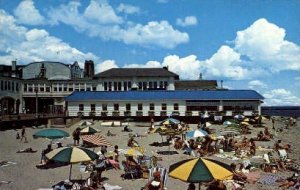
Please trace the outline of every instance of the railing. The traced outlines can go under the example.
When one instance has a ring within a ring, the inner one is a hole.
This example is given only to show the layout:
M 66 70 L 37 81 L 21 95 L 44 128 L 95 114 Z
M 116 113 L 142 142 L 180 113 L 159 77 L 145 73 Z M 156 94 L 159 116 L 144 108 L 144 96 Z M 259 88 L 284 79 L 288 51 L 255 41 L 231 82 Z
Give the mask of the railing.
M 36 119 L 36 114 L 20 114 L 16 115 L 0 115 L 0 121 L 8 121 L 23 120 L 27 120 Z M 61 117 L 65 117 L 65 114 L 63 113 L 38 113 L 37 116 L 38 119 L 49 118 Z

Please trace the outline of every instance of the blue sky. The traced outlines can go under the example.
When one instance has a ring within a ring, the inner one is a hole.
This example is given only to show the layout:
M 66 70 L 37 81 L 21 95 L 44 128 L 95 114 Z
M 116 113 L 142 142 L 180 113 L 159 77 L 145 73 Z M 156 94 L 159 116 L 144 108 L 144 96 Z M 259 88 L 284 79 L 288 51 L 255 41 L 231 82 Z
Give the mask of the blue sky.
M 26 64 L 32 61 L 46 60 L 70 63 L 77 61 L 82 65 L 85 59 L 92 59 L 96 64 L 96 71 L 100 72 L 115 67 L 157 67 L 168 66 L 170 70 L 179 74 L 182 79 L 197 79 L 201 72 L 205 79 L 223 80 L 225 87 L 232 89 L 255 89 L 265 97 L 265 105 L 300 105 L 300 0 L 294 0 L 185 0 L 117 1 L 101 0 L 69 1 L 65 0 L 55 1 L 46 0 L 40 1 L 0 1 L 0 64 L 10 64 L 12 60 L 18 60 L 18 64 Z

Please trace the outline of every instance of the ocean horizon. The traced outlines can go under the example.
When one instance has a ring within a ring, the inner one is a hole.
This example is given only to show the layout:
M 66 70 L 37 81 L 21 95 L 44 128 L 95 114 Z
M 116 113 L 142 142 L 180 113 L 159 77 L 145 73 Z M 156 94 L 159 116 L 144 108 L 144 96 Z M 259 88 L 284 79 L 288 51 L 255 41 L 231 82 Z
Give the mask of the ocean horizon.
M 296 117 L 300 117 L 300 106 L 263 106 L 261 107 L 262 115 L 275 116 L 281 116 Z

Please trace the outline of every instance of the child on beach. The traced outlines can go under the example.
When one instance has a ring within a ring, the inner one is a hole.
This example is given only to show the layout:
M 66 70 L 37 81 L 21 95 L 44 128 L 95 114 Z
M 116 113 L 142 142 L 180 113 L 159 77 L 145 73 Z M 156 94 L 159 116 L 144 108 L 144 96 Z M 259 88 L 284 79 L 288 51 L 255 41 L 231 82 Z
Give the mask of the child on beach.
M 24 126 L 23 125 L 21 132 L 21 137 L 20 141 L 21 143 L 23 139 L 25 139 L 24 143 L 28 143 L 26 135 L 26 131 Z

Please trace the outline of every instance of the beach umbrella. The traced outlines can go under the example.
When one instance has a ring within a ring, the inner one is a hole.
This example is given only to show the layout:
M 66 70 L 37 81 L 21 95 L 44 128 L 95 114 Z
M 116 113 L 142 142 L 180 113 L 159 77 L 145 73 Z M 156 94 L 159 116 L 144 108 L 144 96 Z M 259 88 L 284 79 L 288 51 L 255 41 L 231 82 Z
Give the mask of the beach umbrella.
M 57 139 L 71 136 L 65 131 L 58 129 L 44 129 L 39 131 L 34 134 L 33 133 L 33 138 L 40 138 Z
M 80 130 L 80 133 L 95 133 L 100 132 L 92 127 L 87 126 L 87 127 L 84 128 Z
M 242 120 L 246 117 L 240 114 L 237 115 L 235 115 L 234 118 L 240 120 Z
M 149 132 L 151 133 L 157 133 L 167 130 L 168 128 L 164 126 L 159 126 L 161 127 L 155 128 L 154 129 Z
M 233 123 L 229 121 L 226 121 L 222 124 L 225 125 L 231 125 Z
M 133 156 L 137 157 L 138 156 L 143 156 L 143 153 L 139 150 L 134 148 L 130 148 L 130 149 L 121 150 L 120 152 L 124 154 L 129 156 Z
M 219 180 L 232 179 L 233 175 L 231 171 L 229 166 L 221 162 L 214 160 L 202 158 L 198 158 L 194 159 L 191 159 L 183 160 L 171 165 L 169 169 L 169 176 L 175 178 L 175 179 L 179 179 L 185 182 L 194 183 L 199 183 L 199 190 L 200 188 L 200 183 L 203 182 L 209 182 L 213 180 Z
M 83 135 L 81 136 L 82 140 L 93 144 L 99 146 L 111 146 L 109 147 L 113 146 L 102 136 L 98 134 L 99 135 Z
M 161 122 L 161 125 L 171 125 L 178 124 L 181 122 L 179 120 L 172 118 L 168 118 L 164 120 Z
M 211 123 L 207 122 L 206 123 L 206 127 L 208 127 L 212 125 Z
M 186 136 L 190 138 L 197 137 L 203 137 L 209 134 L 205 131 L 200 129 L 201 130 L 198 129 L 196 130 L 187 132 L 186 135 Z
M 244 121 L 239 124 L 246 125 L 248 125 L 246 126 L 251 125 L 247 122 Z
M 244 118 L 243 121 L 245 122 L 249 122 L 251 120 L 248 118 Z
M 55 149 L 47 154 L 46 153 L 46 157 L 50 160 L 56 161 L 58 162 L 67 163 L 71 164 L 70 166 L 69 179 L 71 178 L 72 163 L 73 164 L 76 163 L 90 161 L 97 159 L 99 156 L 94 152 L 90 150 L 85 148 L 75 147 L 60 147 L 62 148 Z

